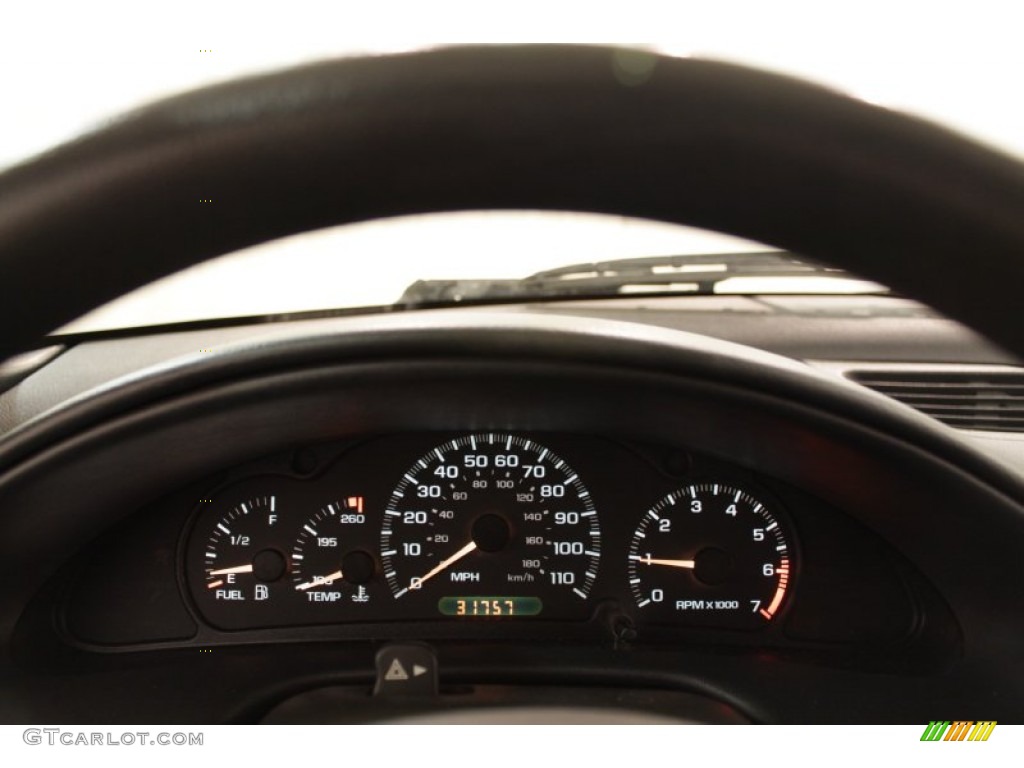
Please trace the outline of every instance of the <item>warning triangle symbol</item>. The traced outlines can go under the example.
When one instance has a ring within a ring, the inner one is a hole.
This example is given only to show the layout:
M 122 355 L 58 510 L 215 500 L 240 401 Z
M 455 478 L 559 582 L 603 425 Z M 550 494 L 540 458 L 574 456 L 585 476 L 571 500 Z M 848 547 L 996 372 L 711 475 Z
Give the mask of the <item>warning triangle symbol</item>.
M 395 658 L 392 662 L 387 671 L 384 679 L 387 681 L 404 681 L 409 679 L 409 676 L 405 669 L 398 658 Z

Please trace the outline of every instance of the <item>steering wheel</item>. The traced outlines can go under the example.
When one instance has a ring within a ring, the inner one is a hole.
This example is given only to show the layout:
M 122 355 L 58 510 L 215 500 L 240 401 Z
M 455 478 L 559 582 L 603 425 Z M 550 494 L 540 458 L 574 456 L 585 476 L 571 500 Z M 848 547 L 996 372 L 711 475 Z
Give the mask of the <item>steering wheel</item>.
M 1017 162 L 943 129 L 800 81 L 726 64 L 633 53 L 632 75 L 622 78 L 615 48 L 556 46 L 465 47 L 322 63 L 220 85 L 162 101 L 0 176 L 1 358 L 34 345 L 46 332 L 139 285 L 223 253 L 309 229 L 392 215 L 476 208 L 562 209 L 632 215 L 714 229 L 776 245 L 872 278 L 972 326 L 1015 353 L 1024 355 L 1024 324 L 1011 320 L 1024 274 L 1024 170 Z

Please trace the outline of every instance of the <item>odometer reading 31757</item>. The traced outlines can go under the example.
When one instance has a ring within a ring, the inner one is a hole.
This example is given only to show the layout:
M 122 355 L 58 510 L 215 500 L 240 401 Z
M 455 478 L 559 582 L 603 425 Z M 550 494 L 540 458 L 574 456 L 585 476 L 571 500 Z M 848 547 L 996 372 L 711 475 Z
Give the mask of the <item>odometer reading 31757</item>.
M 431 450 L 405 473 L 387 503 L 381 534 L 381 557 L 385 576 L 395 599 L 431 601 L 442 615 L 475 615 L 472 611 L 458 613 L 458 599 L 477 606 L 476 615 L 498 615 L 489 602 L 485 613 L 473 597 L 536 598 L 537 611 L 512 611 L 510 615 L 538 615 L 540 604 L 562 616 L 568 611 L 582 615 L 599 566 L 601 538 L 597 513 L 587 487 L 569 465 L 546 448 L 527 438 L 498 433 L 484 433 L 458 438 Z

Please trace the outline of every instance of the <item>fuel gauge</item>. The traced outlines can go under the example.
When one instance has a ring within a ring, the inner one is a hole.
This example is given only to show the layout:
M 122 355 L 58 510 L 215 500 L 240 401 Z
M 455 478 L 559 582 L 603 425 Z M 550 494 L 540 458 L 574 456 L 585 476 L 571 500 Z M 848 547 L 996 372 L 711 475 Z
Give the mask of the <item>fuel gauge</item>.
M 190 544 L 189 563 L 202 563 L 201 568 L 189 567 L 188 579 L 193 595 L 202 612 L 215 624 L 228 628 L 236 628 L 250 624 L 254 616 L 266 614 L 288 588 L 285 578 L 288 571 L 288 561 L 285 554 L 289 536 L 283 529 L 279 498 L 274 494 L 250 496 L 225 510 L 222 514 L 213 513 L 202 516 Z

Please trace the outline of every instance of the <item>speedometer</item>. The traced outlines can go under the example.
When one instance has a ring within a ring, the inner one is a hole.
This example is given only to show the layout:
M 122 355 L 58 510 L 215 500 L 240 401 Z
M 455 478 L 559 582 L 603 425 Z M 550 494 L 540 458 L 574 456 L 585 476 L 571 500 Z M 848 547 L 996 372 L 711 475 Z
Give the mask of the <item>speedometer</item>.
M 414 463 L 397 484 L 385 509 L 380 541 L 384 575 L 395 599 L 432 602 L 440 614 L 452 616 L 509 616 L 536 615 L 555 607 L 562 618 L 569 612 L 582 615 L 600 563 L 601 535 L 596 508 L 584 483 L 567 463 L 534 440 L 506 434 L 489 433 L 457 438 L 435 448 Z

